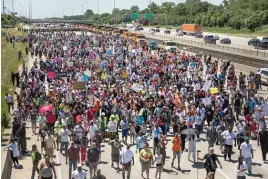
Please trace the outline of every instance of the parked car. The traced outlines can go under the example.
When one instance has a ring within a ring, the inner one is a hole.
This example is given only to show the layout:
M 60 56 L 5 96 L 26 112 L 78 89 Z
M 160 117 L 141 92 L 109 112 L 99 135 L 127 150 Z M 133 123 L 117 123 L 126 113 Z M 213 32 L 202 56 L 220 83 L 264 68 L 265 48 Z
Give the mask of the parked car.
M 268 85 L 268 68 L 261 68 L 257 71 L 258 72 L 256 73 L 261 75 L 261 77 L 262 84 Z
M 217 35 L 213 35 L 213 37 L 215 40 L 219 40 L 219 36 Z
M 203 35 L 199 33 L 195 35 L 195 38 L 203 38 Z
M 155 29 L 150 29 L 149 32 L 156 32 Z
M 231 40 L 228 38 L 224 38 L 220 40 L 220 44 L 231 44 Z
M 160 32 L 160 28 L 158 27 L 156 27 L 155 30 L 155 32 Z
M 171 30 L 170 29 L 166 29 L 164 32 L 164 34 L 171 34 Z
M 254 46 L 255 49 L 268 50 L 268 41 L 262 41 L 258 43 Z
M 261 42 L 260 39 L 255 38 L 250 40 L 249 39 L 248 44 L 250 46 L 254 46 L 258 43 Z

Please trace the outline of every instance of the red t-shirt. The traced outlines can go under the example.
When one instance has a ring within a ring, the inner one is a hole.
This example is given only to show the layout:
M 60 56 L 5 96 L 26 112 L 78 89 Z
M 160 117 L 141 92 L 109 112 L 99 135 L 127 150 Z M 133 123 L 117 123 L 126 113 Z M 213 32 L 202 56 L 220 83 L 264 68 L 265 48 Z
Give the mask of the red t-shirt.
M 56 119 L 56 116 L 54 114 L 50 113 L 47 115 L 47 122 L 50 123 L 55 123 Z

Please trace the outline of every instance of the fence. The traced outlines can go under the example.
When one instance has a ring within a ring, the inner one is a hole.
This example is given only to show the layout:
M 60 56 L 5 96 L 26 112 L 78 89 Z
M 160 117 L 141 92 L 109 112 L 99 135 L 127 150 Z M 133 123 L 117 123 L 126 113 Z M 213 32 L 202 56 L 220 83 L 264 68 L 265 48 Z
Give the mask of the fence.
M 238 55 L 250 58 L 262 60 L 267 60 L 268 62 L 268 49 L 267 51 L 258 49 L 254 49 L 254 47 L 250 46 L 233 45 L 227 44 L 212 44 L 206 43 L 201 39 L 197 39 L 189 37 L 183 36 L 177 36 L 170 34 L 163 34 L 143 32 L 138 32 L 143 34 L 147 37 L 154 39 L 165 40 L 169 40 L 186 45 L 211 50 L 237 55 Z

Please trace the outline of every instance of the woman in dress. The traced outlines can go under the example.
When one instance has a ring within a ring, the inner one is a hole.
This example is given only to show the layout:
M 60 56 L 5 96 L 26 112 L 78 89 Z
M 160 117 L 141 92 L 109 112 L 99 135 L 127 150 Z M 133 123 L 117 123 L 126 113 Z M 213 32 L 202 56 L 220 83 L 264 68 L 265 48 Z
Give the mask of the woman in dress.
M 159 179 L 161 178 L 161 172 L 163 168 L 162 161 L 162 156 L 160 152 L 160 151 L 159 149 L 156 153 L 154 162 L 152 163 L 156 163 L 156 169 L 155 178 L 157 178 L 157 174 L 159 174 Z

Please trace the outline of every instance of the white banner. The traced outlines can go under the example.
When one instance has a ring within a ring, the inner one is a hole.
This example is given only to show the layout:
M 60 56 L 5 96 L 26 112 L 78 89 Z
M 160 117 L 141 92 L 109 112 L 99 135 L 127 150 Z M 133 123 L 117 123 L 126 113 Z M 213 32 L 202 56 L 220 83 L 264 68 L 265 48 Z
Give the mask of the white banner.
M 202 88 L 202 90 L 207 92 L 210 88 L 212 84 L 212 81 L 210 80 L 208 81 L 206 81 Z

